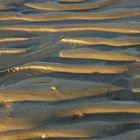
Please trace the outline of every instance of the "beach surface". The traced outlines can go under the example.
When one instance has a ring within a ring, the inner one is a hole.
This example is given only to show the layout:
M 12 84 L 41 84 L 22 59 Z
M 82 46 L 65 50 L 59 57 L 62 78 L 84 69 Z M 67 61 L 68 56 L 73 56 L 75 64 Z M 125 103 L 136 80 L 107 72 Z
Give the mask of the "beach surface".
M 92 140 L 140 140 L 140 0 L 44 0 L 0 0 L 0 140 Z

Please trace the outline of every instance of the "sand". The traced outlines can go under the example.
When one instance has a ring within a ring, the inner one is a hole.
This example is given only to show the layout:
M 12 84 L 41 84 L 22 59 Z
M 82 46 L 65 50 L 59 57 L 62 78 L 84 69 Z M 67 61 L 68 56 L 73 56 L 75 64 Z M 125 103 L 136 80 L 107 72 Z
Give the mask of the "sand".
M 44 0 L 0 0 L 0 140 L 94 140 L 140 140 L 140 47 L 140 0 Z

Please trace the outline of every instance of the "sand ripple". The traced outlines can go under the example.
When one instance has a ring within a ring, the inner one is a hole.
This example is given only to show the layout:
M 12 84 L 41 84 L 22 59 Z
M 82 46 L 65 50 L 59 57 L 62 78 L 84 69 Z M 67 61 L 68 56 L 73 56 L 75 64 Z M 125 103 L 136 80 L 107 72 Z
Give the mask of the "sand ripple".
M 38 140 L 42 139 L 63 140 L 128 140 L 139 140 L 140 136 L 140 58 L 140 22 L 139 18 L 140 14 L 140 2 L 137 0 L 76 0 L 21 0 L 0 0 L 0 140 Z

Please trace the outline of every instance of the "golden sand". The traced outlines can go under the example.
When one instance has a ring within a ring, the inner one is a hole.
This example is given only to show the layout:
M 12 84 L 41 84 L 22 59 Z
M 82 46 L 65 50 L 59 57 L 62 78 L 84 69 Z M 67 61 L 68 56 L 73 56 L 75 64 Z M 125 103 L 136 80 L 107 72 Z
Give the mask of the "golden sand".
M 30 25 L 14 25 L 10 27 L 5 26 L 1 26 L 0 29 L 0 31 L 16 31 L 33 32 L 40 32 L 57 33 L 73 32 L 84 31 L 92 31 L 108 32 L 112 32 L 126 34 L 139 34 L 140 32 L 140 26 L 139 22 L 125 22 L 119 23 L 121 22 L 116 23 L 112 22 L 114 23 L 102 23 L 96 24 L 98 23 L 88 24 L 81 24 L 63 25 L 50 26 Z
M 65 58 L 69 58 L 84 59 L 95 59 L 100 60 L 115 61 L 138 61 L 138 62 L 140 61 L 140 57 L 137 56 L 132 53 L 131 54 L 131 50 L 129 51 L 115 51 L 117 50 L 113 51 L 99 51 L 94 49 L 80 48 L 78 49 L 70 49 L 62 51 L 60 51 L 58 55 L 60 56 L 58 57 Z M 137 53 L 138 55 L 138 52 Z M 111 57 L 108 57 L 109 56 Z
M 82 20 L 99 20 L 116 19 L 121 19 L 129 17 L 140 16 L 140 9 L 136 8 L 113 8 L 115 9 L 110 9 L 102 11 L 94 12 L 79 12 L 81 13 L 73 12 L 59 12 L 61 13 L 55 12 L 51 13 L 51 12 L 43 14 L 33 14 L 25 15 L 21 13 L 11 12 L 5 13 L 0 16 L 0 20 L 4 21 L 13 20 L 17 20 L 35 22 L 42 22 L 55 21 L 59 21 Z
M 114 47 L 133 47 L 139 45 L 140 45 L 140 42 L 139 37 L 127 37 L 123 36 L 125 37 L 120 37 L 108 38 L 92 37 L 74 37 L 64 38 L 59 41 L 60 44 L 66 44 L 85 46 L 89 46 L 104 45 Z
M 139 18 L 140 14 L 140 4 L 139 0 L 56 0 L 53 1 L 49 0 L 44 1 L 40 0 L 29 1 L 25 0 L 0 0 L 0 140 L 42 140 L 40 139 L 74 140 L 139 140 L 140 136 L 140 72 L 140 22 Z

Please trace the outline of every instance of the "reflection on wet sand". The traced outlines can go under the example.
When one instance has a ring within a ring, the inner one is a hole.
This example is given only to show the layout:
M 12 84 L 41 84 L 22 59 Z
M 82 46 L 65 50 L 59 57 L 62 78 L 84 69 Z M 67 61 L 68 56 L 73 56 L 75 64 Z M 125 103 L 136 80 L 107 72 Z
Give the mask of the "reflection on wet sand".
M 119 1 L 111 0 L 45 0 L 0 0 L 0 91 L 0 140 L 38 140 L 42 139 L 97 140 L 134 140 L 139 139 L 140 135 L 140 93 L 140 51 L 139 47 L 140 43 L 140 23 L 139 19 L 140 13 L 140 4 L 138 0 L 123 0 Z

